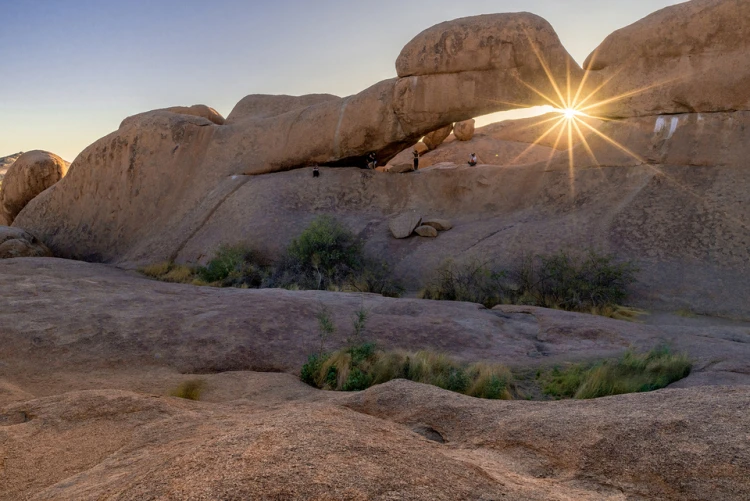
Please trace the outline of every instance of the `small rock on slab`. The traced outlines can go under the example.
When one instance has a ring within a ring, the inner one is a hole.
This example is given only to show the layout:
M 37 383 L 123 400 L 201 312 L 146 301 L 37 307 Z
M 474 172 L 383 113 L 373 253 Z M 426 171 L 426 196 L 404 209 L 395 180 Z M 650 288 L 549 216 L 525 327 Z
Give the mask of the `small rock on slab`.
M 431 226 L 422 225 L 418 227 L 414 230 L 419 236 L 424 237 L 434 238 L 438 236 L 438 230 Z
M 422 219 L 422 217 L 417 214 L 412 212 L 413 213 L 404 213 L 389 222 L 389 227 L 394 237 L 398 239 L 403 239 L 409 237 L 420 224 Z
M 422 225 L 426 226 L 430 226 L 434 228 L 439 231 L 446 231 L 452 229 L 452 224 L 450 221 L 443 219 L 437 219 L 433 218 L 431 219 L 427 219 L 422 221 Z

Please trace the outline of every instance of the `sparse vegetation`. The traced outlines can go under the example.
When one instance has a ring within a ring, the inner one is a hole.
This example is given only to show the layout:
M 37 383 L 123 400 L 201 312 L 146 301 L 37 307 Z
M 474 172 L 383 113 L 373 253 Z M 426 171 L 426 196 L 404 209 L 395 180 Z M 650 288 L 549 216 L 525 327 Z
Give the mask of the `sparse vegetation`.
M 189 380 L 182 383 L 176 388 L 170 392 L 170 396 L 196 401 L 200 400 L 201 395 L 205 387 L 205 381 L 198 379 L 193 380 Z
M 500 365 L 478 364 L 469 365 L 457 363 L 446 355 L 425 351 L 410 353 L 392 351 L 388 352 L 377 350 L 374 344 L 366 343 L 340 350 L 332 354 L 318 355 L 311 356 L 303 367 L 301 373 L 302 380 L 311 385 L 322 389 L 344 391 L 358 391 L 395 379 L 407 379 L 480 398 L 497 399 L 512 399 L 512 375 L 508 369 Z
M 494 267 L 489 263 L 473 260 L 459 265 L 450 259 L 438 268 L 435 277 L 421 293 L 422 298 L 477 302 L 491 308 L 499 304 L 521 304 L 598 314 L 623 319 L 631 319 L 643 313 L 635 309 L 622 307 L 622 303 L 627 297 L 629 288 L 635 280 L 636 266 L 631 262 L 617 263 L 613 256 L 599 254 L 593 251 L 578 260 L 562 250 L 558 254 L 529 256 L 523 259 L 515 266 L 505 270 Z
M 540 373 L 538 377 L 542 383 L 545 394 L 559 398 L 567 398 L 588 399 L 620 394 L 651 391 L 663 388 L 674 382 L 684 378 L 690 374 L 692 364 L 686 354 L 675 354 L 664 346 L 639 355 L 631 350 L 617 360 L 608 360 L 592 366 L 586 366 L 579 364 L 571 365 L 563 369 L 555 368 L 548 373 Z
M 295 290 L 325 290 L 375 293 L 390 297 L 399 297 L 404 290 L 391 276 L 387 265 L 369 258 L 363 253 L 362 242 L 349 230 L 330 216 L 321 216 L 313 221 L 290 245 L 282 257 L 275 262 L 265 259 L 247 245 L 222 246 L 205 266 L 188 267 L 166 262 L 145 267 L 139 271 L 152 278 L 165 281 L 222 287 L 267 288 L 285 288 Z
M 167 282 L 178 283 L 185 283 L 199 285 L 205 284 L 197 276 L 194 269 L 185 265 L 180 265 L 170 262 L 163 262 L 141 268 L 139 271 L 148 277 Z

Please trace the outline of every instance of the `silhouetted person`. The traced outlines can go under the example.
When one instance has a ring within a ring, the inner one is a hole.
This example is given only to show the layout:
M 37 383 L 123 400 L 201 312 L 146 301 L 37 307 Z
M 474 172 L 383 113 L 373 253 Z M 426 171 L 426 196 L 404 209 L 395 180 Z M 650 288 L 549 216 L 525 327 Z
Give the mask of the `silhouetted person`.
M 476 166 L 478 162 L 477 157 L 475 153 L 471 153 L 470 158 L 468 164 L 471 166 Z
M 413 162 L 413 170 L 416 171 L 418 170 L 419 166 L 419 154 L 418 150 L 414 149 L 413 152 L 414 159 Z
M 313 177 L 316 178 L 320 176 L 319 170 L 317 166 L 316 165 L 313 169 Z
M 372 170 L 374 170 L 377 166 L 377 161 L 376 154 L 373 152 L 366 157 L 367 159 L 367 167 Z

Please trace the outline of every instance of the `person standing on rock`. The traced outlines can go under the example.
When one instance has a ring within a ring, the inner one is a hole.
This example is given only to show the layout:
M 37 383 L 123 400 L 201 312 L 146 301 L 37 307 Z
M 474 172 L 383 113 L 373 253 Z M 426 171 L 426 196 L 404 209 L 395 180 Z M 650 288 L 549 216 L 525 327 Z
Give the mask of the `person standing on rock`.
M 474 166 L 476 166 L 478 162 L 477 157 L 475 153 L 471 153 L 470 156 L 470 158 L 468 164 L 473 167 Z
M 368 169 L 374 170 L 377 166 L 377 160 L 375 152 L 371 152 L 367 157 L 367 165 Z
M 413 171 L 417 171 L 419 167 L 419 152 L 416 148 L 413 151 L 414 160 L 413 161 Z
M 317 166 L 316 166 L 314 167 L 313 168 L 313 177 L 315 178 L 319 177 L 319 170 Z

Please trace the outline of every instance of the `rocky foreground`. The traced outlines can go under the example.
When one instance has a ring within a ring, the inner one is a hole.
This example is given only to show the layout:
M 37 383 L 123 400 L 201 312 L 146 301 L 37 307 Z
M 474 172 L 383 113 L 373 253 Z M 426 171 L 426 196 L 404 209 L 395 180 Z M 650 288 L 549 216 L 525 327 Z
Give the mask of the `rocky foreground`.
M 743 323 L 672 318 L 637 324 L 584 315 L 521 307 L 487 310 L 472 304 L 384 298 L 373 295 L 209 288 L 153 282 L 134 273 L 100 265 L 46 258 L 1 260 L 0 266 L 0 499 L 274 499 L 458 499 L 577 500 L 586 499 L 743 500 L 750 494 L 750 448 L 745 434 L 750 426 L 750 327 Z M 667 390 L 587 401 L 529 402 L 484 401 L 405 381 L 396 381 L 356 394 L 323 392 L 302 384 L 295 374 L 308 353 L 316 351 L 315 314 L 322 304 L 329 307 L 342 332 L 327 343 L 330 349 L 341 345 L 352 312 L 363 304 L 372 311 L 366 335 L 384 347 L 441 350 L 466 360 L 493 360 L 524 368 L 618 354 L 629 346 L 645 349 L 667 341 L 697 360 L 691 376 Z M 181 382 L 198 378 L 207 385 L 200 403 L 165 396 Z

